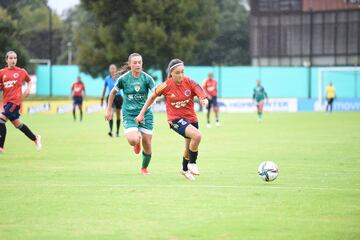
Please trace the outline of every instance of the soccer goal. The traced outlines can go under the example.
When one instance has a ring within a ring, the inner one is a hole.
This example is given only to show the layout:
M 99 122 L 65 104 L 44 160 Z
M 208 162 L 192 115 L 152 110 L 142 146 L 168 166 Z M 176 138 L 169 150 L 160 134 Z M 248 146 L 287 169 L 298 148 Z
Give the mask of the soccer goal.
M 333 82 L 335 87 L 337 91 L 337 96 L 342 97 L 347 97 L 354 98 L 359 97 L 358 89 L 360 85 L 358 82 L 360 79 L 360 67 L 326 67 L 318 69 L 318 100 L 315 106 L 316 111 L 325 111 L 325 88 L 327 83 Z M 338 91 L 340 89 L 342 91 Z

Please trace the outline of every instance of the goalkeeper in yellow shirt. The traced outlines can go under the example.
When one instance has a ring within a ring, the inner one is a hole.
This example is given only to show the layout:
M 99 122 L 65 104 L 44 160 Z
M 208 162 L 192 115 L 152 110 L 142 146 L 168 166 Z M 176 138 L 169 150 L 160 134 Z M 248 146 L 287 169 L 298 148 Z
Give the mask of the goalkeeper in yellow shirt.
M 328 111 L 332 112 L 333 106 L 333 102 L 336 96 L 336 92 L 335 87 L 334 87 L 332 82 L 330 82 L 328 86 L 326 88 L 325 92 L 327 103 L 326 107 L 326 111 Z

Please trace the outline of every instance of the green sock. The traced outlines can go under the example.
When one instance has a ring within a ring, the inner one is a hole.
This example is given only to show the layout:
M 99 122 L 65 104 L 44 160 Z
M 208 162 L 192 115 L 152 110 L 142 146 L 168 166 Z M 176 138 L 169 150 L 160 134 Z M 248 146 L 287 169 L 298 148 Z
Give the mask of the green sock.
M 143 160 L 142 163 L 142 168 L 147 168 L 151 160 L 151 154 L 147 154 L 143 152 L 142 155 Z
M 259 120 L 261 117 L 261 113 L 259 112 L 257 112 L 258 118 Z
M 262 119 L 262 112 L 259 113 L 259 118 Z

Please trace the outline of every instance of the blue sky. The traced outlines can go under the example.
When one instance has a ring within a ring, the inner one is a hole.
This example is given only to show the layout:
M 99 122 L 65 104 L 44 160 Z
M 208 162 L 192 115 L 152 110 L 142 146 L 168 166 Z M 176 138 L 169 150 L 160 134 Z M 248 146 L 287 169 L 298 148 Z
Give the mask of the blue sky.
M 62 15 L 62 12 L 67 9 L 72 7 L 80 3 L 80 0 L 48 0 L 48 4 L 50 7 L 52 9 L 57 12 L 58 15 Z

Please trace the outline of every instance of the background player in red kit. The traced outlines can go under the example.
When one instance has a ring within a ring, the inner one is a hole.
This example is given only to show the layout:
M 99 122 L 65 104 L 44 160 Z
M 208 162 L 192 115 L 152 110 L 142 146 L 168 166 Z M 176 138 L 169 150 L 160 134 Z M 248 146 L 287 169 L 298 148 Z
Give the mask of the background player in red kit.
M 166 109 L 169 125 L 173 130 L 185 138 L 185 151 L 183 157 L 183 168 L 182 173 L 188 180 L 195 180 L 194 175 L 199 175 L 200 173 L 196 163 L 198 153 L 198 149 L 201 139 L 201 134 L 198 128 L 198 120 L 194 110 L 194 98 L 195 96 L 199 97 L 202 104 L 204 107 L 208 102 L 205 93 L 199 84 L 189 78 L 184 76 L 184 63 L 178 59 L 172 59 L 168 66 L 168 79 L 157 87 L 151 97 L 149 97 L 136 119 L 138 123 L 144 121 L 144 113 L 152 104 L 158 96 L 164 95 L 166 103 Z
M 41 143 L 41 135 L 34 135 L 30 129 L 20 120 L 20 110 L 22 102 L 22 87 L 23 81 L 27 82 L 27 87 L 24 93 L 24 97 L 29 96 L 31 87 L 31 80 L 28 74 L 25 69 L 20 68 L 16 66 L 17 62 L 17 55 L 14 51 L 10 51 L 6 53 L 5 59 L 8 66 L 0 70 L 0 86 L 3 92 L 3 111 L 0 115 L 0 153 L 4 152 L 4 145 L 7 132 L 5 123 L 9 119 L 15 127 L 21 131 L 30 139 L 35 142 L 37 149 L 40 150 L 42 146 Z
M 72 84 L 71 90 L 71 94 L 73 101 L 73 117 L 75 122 L 76 120 L 76 106 L 78 106 L 80 113 L 80 121 L 82 121 L 83 113 L 82 109 L 83 95 L 85 98 L 85 86 L 81 80 L 82 79 L 78 76 L 76 82 Z
M 211 108 L 213 108 L 214 114 L 215 112 L 216 122 L 216 126 L 218 127 L 220 126 L 219 117 L 219 109 L 217 99 L 217 81 L 213 78 L 213 74 L 211 73 L 208 74 L 208 79 L 205 80 L 203 84 L 203 87 L 207 95 L 209 102 L 207 106 L 207 127 L 209 128 L 211 127 L 210 120 L 210 116 Z

